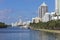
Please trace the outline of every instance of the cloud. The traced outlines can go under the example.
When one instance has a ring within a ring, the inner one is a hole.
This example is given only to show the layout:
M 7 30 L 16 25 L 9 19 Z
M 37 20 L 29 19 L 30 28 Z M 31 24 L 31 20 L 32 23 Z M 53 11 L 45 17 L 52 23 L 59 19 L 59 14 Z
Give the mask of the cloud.
M 6 19 L 8 14 L 13 12 L 12 9 L 2 9 L 4 10 L 0 10 L 0 21 L 2 19 Z
M 12 12 L 12 10 L 10 9 L 2 9 L 4 10 L 0 10 L 0 14 L 4 14 Z

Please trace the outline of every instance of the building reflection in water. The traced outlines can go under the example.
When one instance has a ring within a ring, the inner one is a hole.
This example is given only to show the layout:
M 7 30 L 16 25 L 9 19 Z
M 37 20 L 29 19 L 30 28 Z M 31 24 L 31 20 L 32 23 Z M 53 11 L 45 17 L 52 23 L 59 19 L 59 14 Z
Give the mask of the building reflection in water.
M 60 34 L 54 33 L 42 32 L 41 33 L 41 40 L 60 40 Z

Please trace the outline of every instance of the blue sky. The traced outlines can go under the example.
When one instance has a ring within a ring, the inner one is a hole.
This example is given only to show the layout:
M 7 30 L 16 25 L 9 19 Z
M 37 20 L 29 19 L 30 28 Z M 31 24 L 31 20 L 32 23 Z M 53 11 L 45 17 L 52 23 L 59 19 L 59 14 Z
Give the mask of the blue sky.
M 51 12 L 55 10 L 55 0 L 0 0 L 0 22 L 10 23 L 18 21 L 20 18 L 24 20 L 23 21 L 27 20 L 31 20 L 32 18 L 37 16 L 38 15 L 37 10 L 38 12 L 38 8 L 44 1 L 48 6 L 48 11 Z

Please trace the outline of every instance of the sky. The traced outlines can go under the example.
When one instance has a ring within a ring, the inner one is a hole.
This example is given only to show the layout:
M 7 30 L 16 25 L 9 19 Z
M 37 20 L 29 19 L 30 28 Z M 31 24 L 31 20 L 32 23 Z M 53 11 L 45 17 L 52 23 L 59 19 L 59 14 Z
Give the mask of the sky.
M 36 17 L 38 14 L 37 10 L 38 12 L 38 8 L 44 1 L 48 6 L 48 11 L 51 12 L 55 10 L 55 0 L 0 0 L 0 22 L 3 22 L 9 24 L 13 22 L 15 22 L 19 20 L 20 19 L 24 20 L 22 21 L 32 20 L 32 18 Z

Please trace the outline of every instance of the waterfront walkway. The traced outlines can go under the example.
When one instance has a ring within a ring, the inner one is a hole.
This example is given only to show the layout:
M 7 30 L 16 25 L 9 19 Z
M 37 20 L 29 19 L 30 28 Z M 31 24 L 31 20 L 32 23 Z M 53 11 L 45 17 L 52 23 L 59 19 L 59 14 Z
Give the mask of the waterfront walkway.
M 43 29 L 35 29 L 38 30 L 46 32 L 55 33 L 60 33 L 60 30 L 55 30 Z

